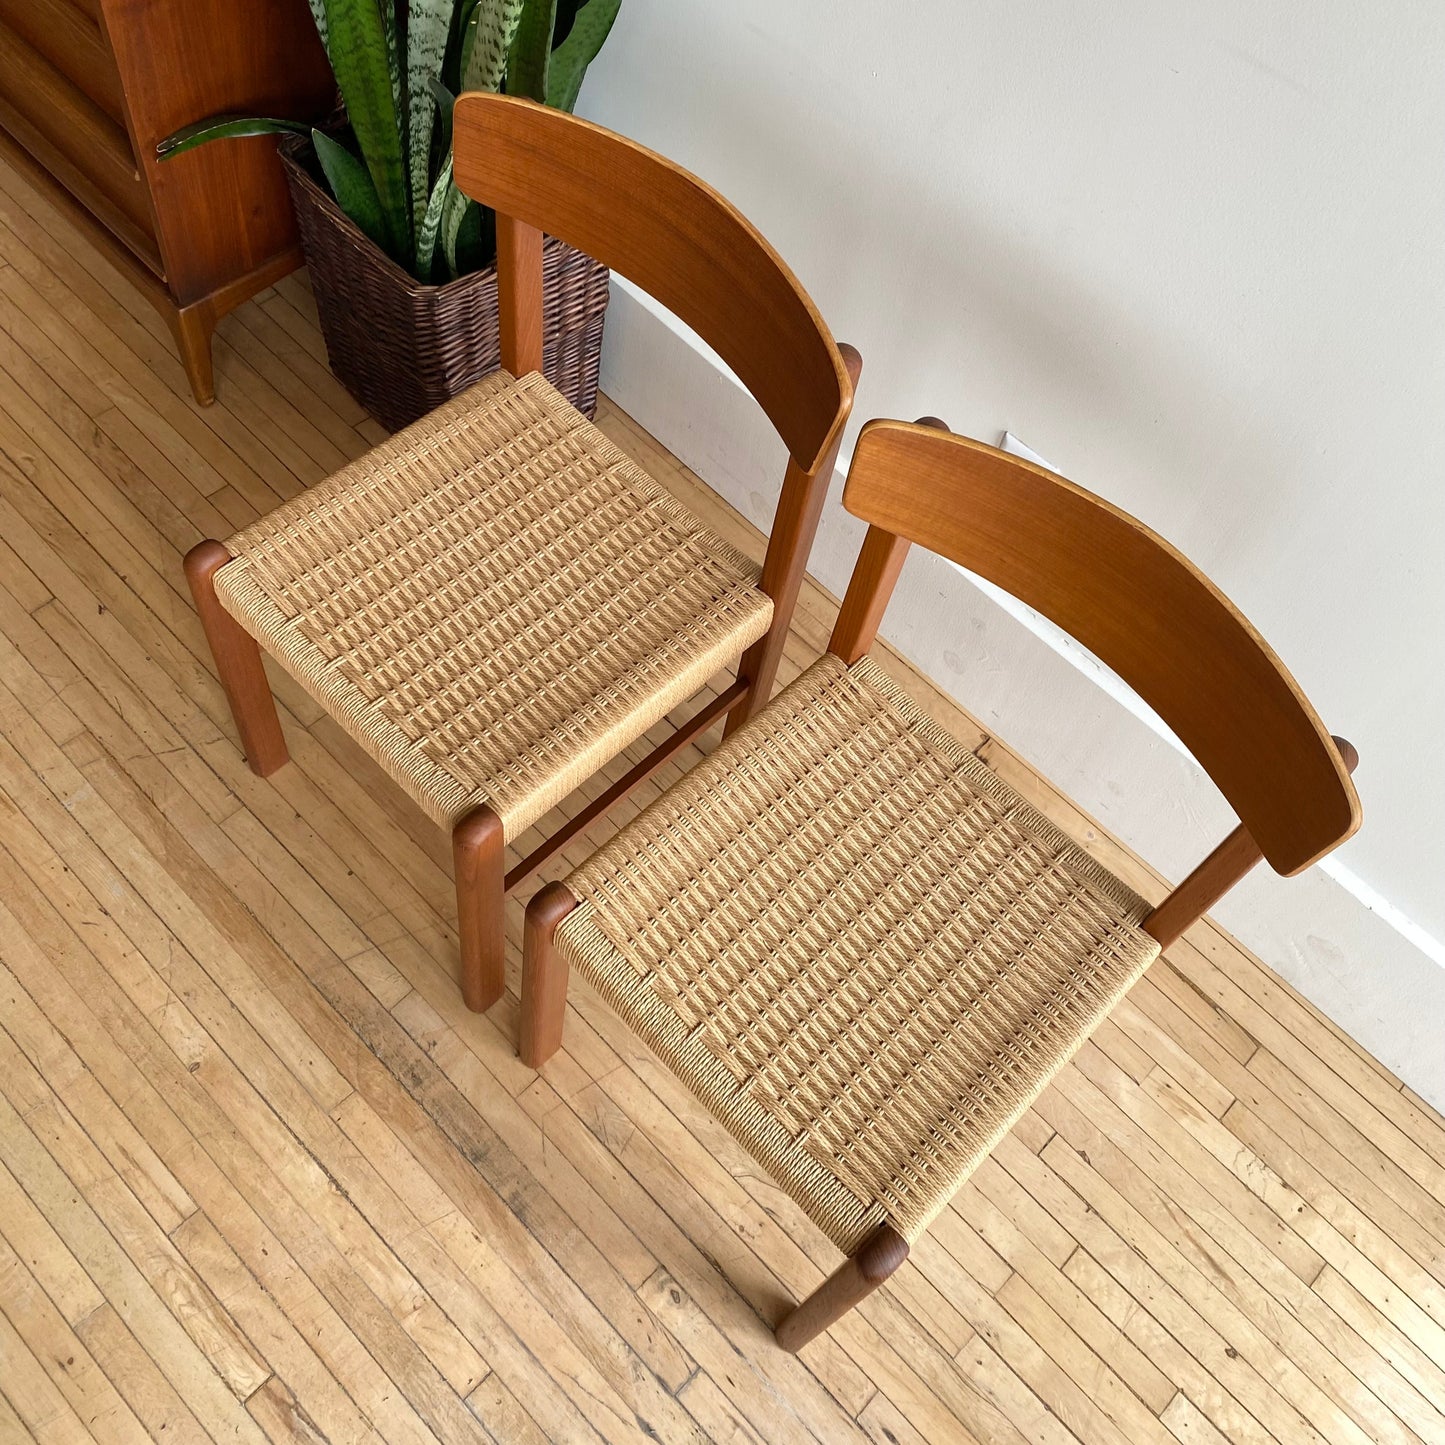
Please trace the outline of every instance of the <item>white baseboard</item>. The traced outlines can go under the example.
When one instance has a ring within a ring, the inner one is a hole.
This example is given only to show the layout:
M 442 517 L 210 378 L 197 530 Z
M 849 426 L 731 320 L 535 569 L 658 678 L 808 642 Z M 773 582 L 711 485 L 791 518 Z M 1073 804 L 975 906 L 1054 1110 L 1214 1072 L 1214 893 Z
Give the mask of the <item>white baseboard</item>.
M 915 551 L 906 567 L 882 631 L 890 642 L 1098 820 L 1168 876 L 1181 877 L 1233 826 L 1233 817 L 1200 769 L 1107 672 L 1085 666 L 1029 623 L 1027 609 L 1004 607 L 950 562 Z M 1445 1110 L 1445 1050 L 1440 1047 L 1439 1021 L 1445 1018 L 1445 947 L 1390 906 L 1336 859 L 1291 880 L 1259 868 L 1213 911 L 1217 920 L 1425 1099 Z M 621 406 L 757 526 L 769 528 L 786 459 L 783 447 L 757 408 L 719 359 L 685 328 L 626 283 L 614 279 L 603 361 L 603 387 Z M 862 526 L 844 512 L 839 500 L 846 455 L 835 478 L 808 570 L 825 586 L 841 596 L 861 542 Z

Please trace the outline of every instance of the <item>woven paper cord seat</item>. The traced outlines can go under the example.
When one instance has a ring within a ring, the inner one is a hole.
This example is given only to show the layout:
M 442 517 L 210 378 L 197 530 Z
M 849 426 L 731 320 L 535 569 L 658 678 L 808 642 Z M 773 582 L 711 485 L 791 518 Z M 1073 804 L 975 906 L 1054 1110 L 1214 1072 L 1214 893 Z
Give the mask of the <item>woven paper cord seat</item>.
M 535 373 L 518 380 L 502 371 L 227 541 L 233 559 L 215 574 L 216 594 L 223 605 L 435 820 L 448 828 L 479 804 L 490 804 L 511 840 L 766 633 L 773 610 L 753 564 L 704 528 Z
M 1148 906 L 1030 807 L 973 755 L 919 713 L 870 659 L 846 666 L 828 654 L 751 724 L 670 790 L 566 881 L 579 903 L 554 934 L 558 955 L 584 974 L 846 1253 L 883 1222 L 911 1243 L 1160 951 L 1138 926 Z

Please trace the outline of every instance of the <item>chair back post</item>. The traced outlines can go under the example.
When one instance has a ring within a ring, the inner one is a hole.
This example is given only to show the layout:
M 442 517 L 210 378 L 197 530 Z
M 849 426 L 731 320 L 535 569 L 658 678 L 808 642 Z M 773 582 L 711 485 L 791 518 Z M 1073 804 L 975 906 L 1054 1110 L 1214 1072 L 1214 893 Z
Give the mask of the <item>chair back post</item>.
M 842 419 L 830 447 L 815 468 L 806 471 L 791 457 L 788 462 L 760 575 L 760 588 L 774 601 L 773 619 L 768 632 L 745 652 L 739 664 L 738 679 L 749 686 L 746 699 L 730 713 L 723 729 L 726 738 L 760 712 L 770 698 L 785 645 L 789 627 L 841 445 Z M 849 344 L 839 345 L 851 386 L 855 388 L 862 372 L 862 355 Z
M 1245 826 L 1240 824 L 1143 920 L 1141 927 L 1166 949 L 1248 874 L 1264 855 Z M 1348 772 L 1352 775 L 1358 764 L 1358 751 L 1346 740 L 1335 735 L 1332 739 Z
M 1333 741 L 1291 675 L 1247 620 L 1190 561 L 1133 517 L 1052 472 L 984 444 L 904 422 L 871 421 L 860 434 L 844 495 L 845 507 L 874 527 L 935 551 L 1000 587 L 1062 628 L 1109 667 L 1165 721 L 1233 807 L 1248 837 L 1233 837 L 1200 866 L 1155 923 L 1161 930 L 1197 916 L 1254 862 L 1253 847 L 1281 874 L 1297 874 L 1349 837 L 1360 824 L 1360 809 L 1343 748 Z M 851 651 L 881 609 L 861 578 L 853 608 L 860 633 L 839 637 L 840 654 Z M 890 583 L 898 558 L 875 541 L 869 557 L 880 586 Z
M 1159 942 L 1161 950 L 1169 947 L 1262 860 L 1263 854 L 1246 827 L 1240 824 L 1142 921 L 1142 928 Z
M 911 545 L 907 539 L 870 524 L 846 590 L 827 649 L 849 666 L 867 654 L 874 642 Z
M 542 370 L 544 345 L 543 312 L 543 238 L 541 230 L 498 212 L 496 219 L 497 270 L 501 366 L 516 378 Z
M 847 588 L 827 650 L 850 666 L 866 654 L 873 644 L 911 546 L 907 538 L 870 524 Z M 947 433 L 951 429 L 939 418 L 925 415 L 916 423 Z

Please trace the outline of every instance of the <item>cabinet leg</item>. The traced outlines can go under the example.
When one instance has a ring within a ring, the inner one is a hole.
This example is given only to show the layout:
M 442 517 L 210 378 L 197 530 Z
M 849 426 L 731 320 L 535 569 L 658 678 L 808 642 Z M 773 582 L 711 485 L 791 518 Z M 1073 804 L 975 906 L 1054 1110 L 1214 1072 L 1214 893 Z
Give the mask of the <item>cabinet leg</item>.
M 211 340 L 214 324 L 210 306 L 202 304 L 178 308 L 171 317 L 171 329 L 195 399 L 200 406 L 214 403 L 215 395 Z

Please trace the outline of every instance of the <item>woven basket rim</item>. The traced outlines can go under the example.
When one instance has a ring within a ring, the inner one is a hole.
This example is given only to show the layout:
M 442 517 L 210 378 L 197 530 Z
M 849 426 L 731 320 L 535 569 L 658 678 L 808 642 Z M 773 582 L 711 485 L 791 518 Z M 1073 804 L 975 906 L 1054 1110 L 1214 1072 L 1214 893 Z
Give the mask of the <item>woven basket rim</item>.
M 352 241 L 370 252 L 368 263 L 386 273 L 392 281 L 418 296 L 439 297 L 448 293 L 455 294 L 496 276 L 496 259 L 484 267 L 439 284 L 421 282 L 367 235 L 316 180 L 302 162 L 301 157 L 313 144 L 308 137 L 294 135 L 283 138 L 278 148 L 282 164 L 309 204 L 323 213 L 332 225 L 344 231 Z M 577 250 L 559 237 L 547 236 L 543 244 Z

